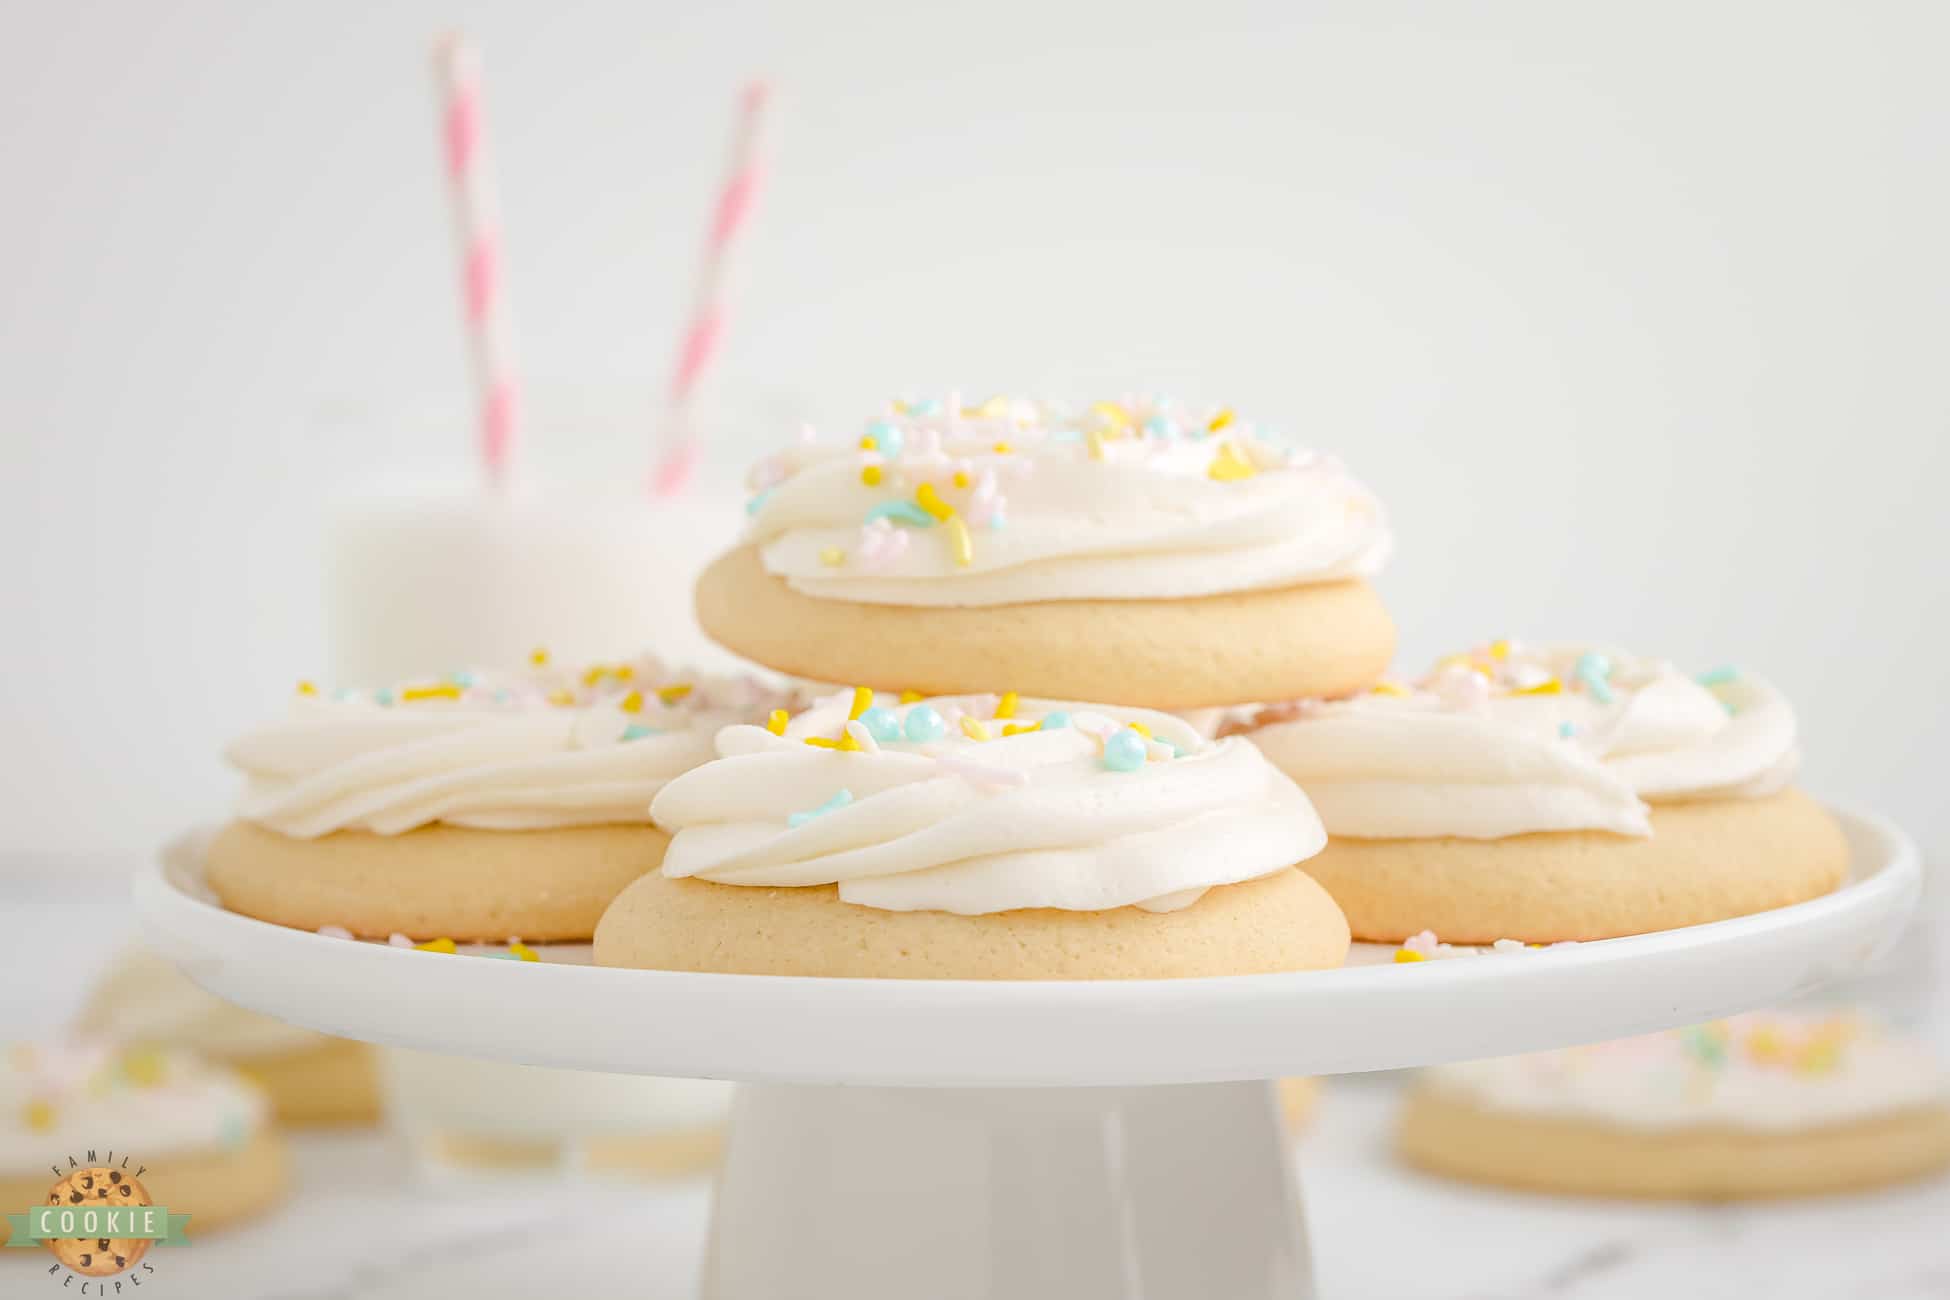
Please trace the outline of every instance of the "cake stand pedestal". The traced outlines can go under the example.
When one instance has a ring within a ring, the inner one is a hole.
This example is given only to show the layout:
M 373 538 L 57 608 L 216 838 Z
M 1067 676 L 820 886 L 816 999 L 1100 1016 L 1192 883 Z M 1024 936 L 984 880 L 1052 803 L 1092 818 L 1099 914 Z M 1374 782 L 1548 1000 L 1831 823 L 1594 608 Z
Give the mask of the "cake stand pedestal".
M 1341 971 L 1169 981 L 993 982 L 810 979 L 622 970 L 589 966 L 587 948 L 550 948 L 540 964 L 456 958 L 287 930 L 221 910 L 200 881 L 200 840 L 188 836 L 137 880 L 136 899 L 150 942 L 211 991 L 257 1011 L 340 1036 L 490 1059 L 603 1071 L 743 1080 L 720 1184 L 705 1273 L 706 1300 L 1205 1300 L 1315 1300 L 1301 1207 L 1270 1083 L 1279 1076 L 1364 1071 L 1544 1049 L 1675 1027 L 1790 998 L 1860 969 L 1897 935 L 1921 888 L 1917 854 L 1900 832 L 1871 815 L 1840 813 L 1853 852 L 1850 881 L 1831 896 L 1735 921 L 1540 951 L 1394 966 L 1385 950 L 1363 950 Z

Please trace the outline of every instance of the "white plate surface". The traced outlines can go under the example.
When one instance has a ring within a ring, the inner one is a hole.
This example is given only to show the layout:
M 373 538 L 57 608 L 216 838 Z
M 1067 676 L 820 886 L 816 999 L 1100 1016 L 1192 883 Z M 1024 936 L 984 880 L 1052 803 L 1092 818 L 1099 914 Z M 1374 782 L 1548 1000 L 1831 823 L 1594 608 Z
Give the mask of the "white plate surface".
M 447 956 L 318 936 L 228 913 L 211 901 L 198 872 L 197 836 L 184 839 L 136 880 L 136 902 L 149 941 L 206 988 L 248 1008 L 345 1037 L 486 1058 L 607 1071 L 778 1082 L 966 1086 L 1067 1086 L 1204 1082 L 1362 1071 L 1540 1050 L 1687 1024 L 1792 997 L 1858 970 L 1896 937 L 1921 888 L 1916 849 L 1900 831 L 1874 815 L 1838 811 L 1853 854 L 1851 880 L 1831 896 L 1753 916 L 1666 932 L 1549 949 L 1394 965 L 1385 950 L 1358 948 L 1350 966 L 1336 971 L 1164 981 L 1061 982 L 844 980 L 619 970 L 590 966 L 587 946 L 542 948 L 542 963 Z

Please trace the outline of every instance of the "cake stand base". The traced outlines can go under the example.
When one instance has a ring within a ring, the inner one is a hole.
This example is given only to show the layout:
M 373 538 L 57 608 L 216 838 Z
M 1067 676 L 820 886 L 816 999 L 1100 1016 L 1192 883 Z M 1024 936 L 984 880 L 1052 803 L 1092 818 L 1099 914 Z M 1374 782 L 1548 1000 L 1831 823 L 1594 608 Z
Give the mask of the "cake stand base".
M 1314 1300 L 1299 1194 L 1273 1084 L 1247 1083 L 1143 1087 L 974 1089 L 751 1085 L 739 1090 L 705 1266 L 705 1300 L 775 1300 L 797 1296 L 884 1300 L 1130 1300 L 1140 1297 L 1224 1297 L 1228 1300 Z

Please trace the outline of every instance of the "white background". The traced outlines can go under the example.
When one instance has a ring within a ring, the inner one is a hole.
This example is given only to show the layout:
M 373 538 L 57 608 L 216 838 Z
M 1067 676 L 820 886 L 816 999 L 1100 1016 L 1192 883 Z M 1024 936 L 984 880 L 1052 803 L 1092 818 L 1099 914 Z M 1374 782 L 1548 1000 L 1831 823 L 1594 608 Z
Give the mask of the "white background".
M 1384 580 L 1411 662 L 1488 635 L 1611 639 L 1699 667 L 1730 661 L 1773 676 L 1800 705 L 1811 787 L 1890 810 L 1940 853 L 1950 838 L 1944 771 L 1950 325 L 1948 7 L 1933 3 L 1060 5 L 1056 4 L 239 4 L 5 0 L 0 10 L 0 626 L 0 842 L 16 859 L 123 860 L 228 798 L 216 746 L 320 666 L 318 515 L 325 496 L 406 459 L 466 467 L 466 434 L 388 422 L 405 405 L 454 400 L 465 376 L 424 49 L 437 27 L 460 17 L 484 44 L 522 357 L 537 383 L 584 384 L 652 406 L 673 346 L 736 83 L 762 70 L 780 86 L 777 162 L 750 238 L 737 314 L 712 399 L 727 466 L 808 416 L 846 423 L 892 391 L 1153 389 L 1230 402 L 1346 457 L 1392 506 L 1401 547 Z M 589 450 L 626 477 L 644 472 L 643 434 L 626 413 Z

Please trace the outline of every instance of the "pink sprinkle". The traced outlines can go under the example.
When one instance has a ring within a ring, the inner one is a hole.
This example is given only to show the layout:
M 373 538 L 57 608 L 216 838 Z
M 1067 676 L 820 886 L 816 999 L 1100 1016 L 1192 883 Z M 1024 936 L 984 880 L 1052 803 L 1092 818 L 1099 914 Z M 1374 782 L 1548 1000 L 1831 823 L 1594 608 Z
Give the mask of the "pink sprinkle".
M 402 933 L 395 932 L 388 936 L 388 945 L 395 948 L 413 948 L 416 944 L 410 937 Z
M 346 940 L 355 938 L 348 929 L 335 925 L 326 925 L 318 928 L 316 932 L 323 937 Z

